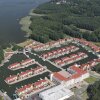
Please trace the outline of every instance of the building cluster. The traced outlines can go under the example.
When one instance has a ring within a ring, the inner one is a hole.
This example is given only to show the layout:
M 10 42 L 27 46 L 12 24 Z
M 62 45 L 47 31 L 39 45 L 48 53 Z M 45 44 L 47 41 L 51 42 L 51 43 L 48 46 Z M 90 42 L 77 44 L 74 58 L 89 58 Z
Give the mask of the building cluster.
M 75 46 L 71 45 L 71 46 L 68 47 L 68 46 L 60 48 L 56 49 L 58 50 L 53 50 L 49 52 L 45 53 L 44 53 L 40 56 L 46 59 L 50 59 L 61 56 L 62 55 L 68 54 L 72 52 L 74 52 L 78 50 L 79 50 L 79 48 Z
M 51 74 L 51 80 L 56 83 L 59 84 L 60 83 L 66 85 L 68 87 L 76 86 L 74 85 L 80 82 L 89 77 L 89 73 L 86 71 L 85 71 L 77 66 L 76 65 L 72 65 L 74 66 L 69 66 L 71 67 L 67 68 L 67 71 L 65 71 L 55 72 Z
M 75 62 L 83 59 L 88 57 L 88 55 L 87 54 L 82 52 L 78 52 L 77 54 L 72 54 L 68 57 L 67 55 L 67 57 L 63 57 L 55 60 L 53 61 L 56 65 L 61 66 L 61 67 Z
M 49 48 L 54 48 L 52 47 L 58 46 L 67 42 L 76 41 L 88 46 L 92 48 L 94 51 L 99 52 L 100 52 L 100 47 L 97 46 L 91 42 L 84 40 L 86 39 L 72 38 L 63 38 L 65 39 L 60 39 L 57 41 L 52 41 L 45 44 L 40 43 L 36 41 L 32 41 L 34 42 L 26 46 L 26 48 L 30 48 L 28 47 L 32 48 L 37 51 L 40 51 L 44 49 L 45 50 Z
M 61 46 L 59 45 L 63 44 L 67 42 L 70 42 L 74 39 L 72 38 L 63 38 L 65 39 L 60 39 L 57 41 L 52 41 L 45 44 L 40 44 L 36 46 L 33 46 L 32 49 L 36 51 L 42 51 L 47 50 L 51 48 Z
M 33 83 L 33 81 L 30 83 L 18 88 L 16 88 L 15 92 L 21 100 L 25 100 L 29 98 L 38 94 L 40 94 L 37 96 L 43 100 L 65 100 L 74 95 L 74 94 L 71 90 L 71 88 L 75 87 L 78 83 L 82 82 L 82 81 L 90 76 L 89 71 L 87 71 L 91 69 L 94 67 L 98 64 L 100 63 L 100 57 L 96 55 L 100 53 L 100 48 L 96 46 L 90 42 L 88 42 L 82 39 L 72 38 L 64 38 L 66 39 L 61 39 L 57 41 L 52 41 L 45 44 L 44 44 L 34 41 L 27 45 L 25 47 L 23 51 L 27 52 L 29 53 L 22 53 L 27 55 L 25 56 L 31 57 L 30 55 L 32 54 L 34 58 L 34 59 L 29 58 L 24 60 L 20 62 L 17 62 L 8 66 L 8 70 L 9 69 L 13 71 L 27 67 L 28 67 L 28 68 L 22 72 L 18 73 L 15 75 L 6 76 L 7 78 L 3 80 L 8 84 L 6 85 L 11 85 L 25 80 L 33 77 L 37 75 L 42 74 L 45 72 L 49 73 L 50 79 L 46 78 L 41 79 L 36 82 Z M 86 62 L 86 63 L 78 65 L 79 64 L 76 64 L 68 66 L 67 71 L 64 70 L 63 67 L 72 63 L 77 63 L 77 61 L 79 61 L 88 57 L 89 55 L 90 54 L 97 56 L 94 60 L 92 57 L 92 60 Z M 53 67 L 56 67 L 62 71 L 54 72 L 53 70 L 53 72 L 47 67 L 49 69 L 46 69 L 46 64 L 49 66 L 49 64 L 52 65 L 56 65 Z M 93 53 L 87 53 L 81 50 L 79 51 L 77 51 L 81 48 L 78 46 L 84 47 L 84 48 L 88 46 L 92 50 L 88 49 Z M 31 51 L 31 50 L 38 51 L 43 51 L 44 53 L 42 54 Z M 30 68 L 29 67 L 34 64 L 38 65 L 37 66 Z M 45 59 L 49 59 L 46 62 L 49 62 L 45 64 Z M 12 54 L 10 54 L 9 53 L 8 58 L 12 56 Z M 55 49 L 50 50 L 52 48 L 57 48 Z M 44 66 L 40 65 L 42 64 L 44 63 Z M 35 59 L 38 61 L 37 63 L 35 60 Z M 45 50 L 48 50 L 48 51 L 45 52 Z M 42 63 L 40 62 L 43 61 Z M 75 43 L 75 47 L 74 45 Z
M 73 41 L 75 41 L 87 46 L 89 46 L 92 50 L 96 52 L 100 52 L 100 47 L 99 47 L 95 45 L 91 42 L 89 42 L 83 39 L 75 38 L 63 38 L 65 39 L 60 39 L 57 41 L 52 41 L 45 44 L 40 43 L 35 41 L 32 42 L 34 43 L 28 44 L 29 45 L 25 46 L 26 50 L 28 48 L 30 48 L 36 51 L 40 51 L 47 50 L 54 47 L 59 46 L 62 44 Z
M 51 0 L 52 3 L 56 3 L 58 5 L 67 3 L 67 0 Z
M 75 94 L 72 92 L 72 91 L 60 84 L 60 85 L 53 87 L 47 90 L 40 93 L 39 96 L 41 98 L 43 99 L 41 100 L 66 100 Z
M 55 84 L 59 84 L 57 86 L 53 87 L 49 88 L 51 89 L 45 90 L 44 91 L 39 93 L 39 97 L 43 100 L 66 100 L 75 94 L 70 90 L 70 89 L 76 85 L 74 84 L 76 84 L 84 80 L 84 79 L 89 77 L 89 73 L 86 71 L 85 71 L 77 66 L 75 65 L 72 66 L 67 69 L 67 71 L 63 71 L 57 72 L 52 73 L 50 76 L 51 82 L 52 80 Z
M 94 59 L 92 60 L 87 62 L 87 63 L 80 65 L 78 66 L 84 70 L 91 70 L 92 68 L 100 63 L 100 58 L 96 58 L 98 59 Z
M 43 45 L 43 43 L 38 42 L 34 40 L 33 40 L 29 42 L 25 45 L 24 44 L 25 49 L 32 48 L 38 45 Z
M 16 89 L 16 91 L 15 91 L 17 95 L 22 99 L 20 100 L 23 100 L 32 94 L 42 91 L 42 90 L 47 88 L 53 85 L 52 84 L 46 77 L 45 79 L 41 79 L 34 83 L 23 86 L 20 88 Z
M 23 72 L 16 74 L 18 75 L 13 75 L 9 77 L 6 78 L 5 81 L 7 84 L 12 84 L 16 83 L 25 79 L 27 79 L 35 75 L 39 74 L 45 70 L 43 67 L 39 66 L 35 67 L 37 68 L 33 68 L 29 70 L 27 70 Z
M 98 52 L 100 53 L 100 47 L 97 46 L 91 42 L 89 42 L 83 39 L 75 38 L 74 39 L 74 40 L 82 44 L 90 47 L 93 51 Z
M 26 59 L 21 62 L 18 62 L 10 65 L 9 67 L 8 65 L 8 69 L 12 70 L 16 70 L 30 66 L 30 65 L 35 64 L 35 63 L 34 59 Z

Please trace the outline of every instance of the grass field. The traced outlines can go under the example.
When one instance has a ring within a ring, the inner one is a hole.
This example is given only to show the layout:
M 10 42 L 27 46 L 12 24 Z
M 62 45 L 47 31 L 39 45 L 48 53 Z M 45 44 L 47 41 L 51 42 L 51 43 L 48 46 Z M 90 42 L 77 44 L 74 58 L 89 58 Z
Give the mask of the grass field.
M 85 79 L 86 82 L 90 84 L 94 83 L 97 79 L 91 76 L 89 78 Z
M 82 100 L 87 100 L 88 98 L 87 91 L 85 91 L 82 95 Z

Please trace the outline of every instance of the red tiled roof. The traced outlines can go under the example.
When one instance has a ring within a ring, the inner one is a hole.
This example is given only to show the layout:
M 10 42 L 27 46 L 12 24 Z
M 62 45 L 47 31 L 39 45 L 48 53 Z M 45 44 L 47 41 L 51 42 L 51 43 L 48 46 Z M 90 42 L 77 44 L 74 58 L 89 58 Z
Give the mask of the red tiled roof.
M 24 60 L 21 62 L 22 64 L 28 62 L 32 60 L 33 59 L 27 59 L 25 60 Z
M 32 87 L 32 84 L 30 84 L 23 86 L 23 87 L 18 89 L 17 92 L 20 93 L 18 92 L 23 92 L 27 89 Z
M 22 72 L 18 75 L 21 76 L 29 74 L 26 72 Z
M 17 76 L 16 75 L 12 75 L 12 76 L 6 78 L 5 80 L 8 81 L 11 79 L 17 78 Z
M 78 74 L 75 74 L 71 76 L 71 79 L 75 79 L 80 77 L 82 75 Z
M 61 60 L 59 59 L 54 60 L 55 63 L 61 62 Z
M 17 62 L 15 63 L 14 63 L 7 67 L 12 67 L 13 66 L 21 64 Z
M 43 83 L 41 82 L 46 82 L 48 80 L 41 79 L 43 80 L 39 80 L 38 82 L 33 83 L 35 87 L 36 86 L 41 85 Z
M 61 73 L 55 72 L 54 74 L 54 78 L 55 77 L 60 80 L 62 81 L 66 81 L 68 79 L 60 74 Z
M 82 69 L 75 66 L 71 66 L 71 69 L 77 72 L 77 73 L 82 75 L 83 74 L 87 72 L 83 70 Z

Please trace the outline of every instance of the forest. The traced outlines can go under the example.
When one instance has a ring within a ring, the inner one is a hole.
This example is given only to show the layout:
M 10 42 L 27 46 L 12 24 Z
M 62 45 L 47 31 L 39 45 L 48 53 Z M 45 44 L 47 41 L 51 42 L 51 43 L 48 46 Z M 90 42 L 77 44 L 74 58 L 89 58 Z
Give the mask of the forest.
M 89 85 L 88 90 L 87 88 L 87 92 L 89 99 L 87 100 L 100 100 L 100 96 L 99 98 L 100 94 L 100 80 L 98 81 L 97 81 L 93 84 Z
M 100 64 L 99 64 L 93 68 L 93 71 L 95 71 L 100 74 Z
M 0 64 L 4 58 L 4 52 L 2 48 L 0 46 Z
M 32 24 L 31 22 L 30 29 L 31 29 L 33 34 L 31 34 L 31 38 L 32 38 L 38 41 L 45 43 L 51 40 L 57 40 L 61 38 L 63 38 L 67 36 L 75 37 L 79 38 L 83 38 L 89 41 L 98 42 L 100 42 L 100 0 L 66 0 L 66 3 L 60 4 L 56 4 L 56 0 L 53 0 L 53 2 L 50 2 L 43 4 L 36 8 L 33 12 L 39 14 L 41 14 L 41 16 L 32 16 L 31 18 Z

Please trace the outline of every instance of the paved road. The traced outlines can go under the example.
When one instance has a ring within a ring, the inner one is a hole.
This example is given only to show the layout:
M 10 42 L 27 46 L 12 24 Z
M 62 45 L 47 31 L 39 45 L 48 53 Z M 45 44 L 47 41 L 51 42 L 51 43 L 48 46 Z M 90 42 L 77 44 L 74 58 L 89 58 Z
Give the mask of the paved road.
M 2 91 L 0 91 L 0 95 L 3 96 L 4 100 L 11 100 L 11 99 L 6 93 L 2 93 Z
M 54 71 L 60 71 L 61 69 L 56 67 L 56 66 L 53 65 L 49 62 L 45 60 L 44 60 L 36 54 L 34 53 L 30 53 L 32 54 L 28 53 L 29 57 L 33 59 L 35 59 L 35 61 L 36 61 L 42 65 L 47 67 L 47 69 L 53 72 Z
M 100 54 L 96 52 L 93 51 L 89 46 L 85 46 L 85 45 L 78 43 L 74 43 L 81 46 L 87 50 L 88 52 L 92 52 L 94 54 L 98 57 L 100 56 Z

